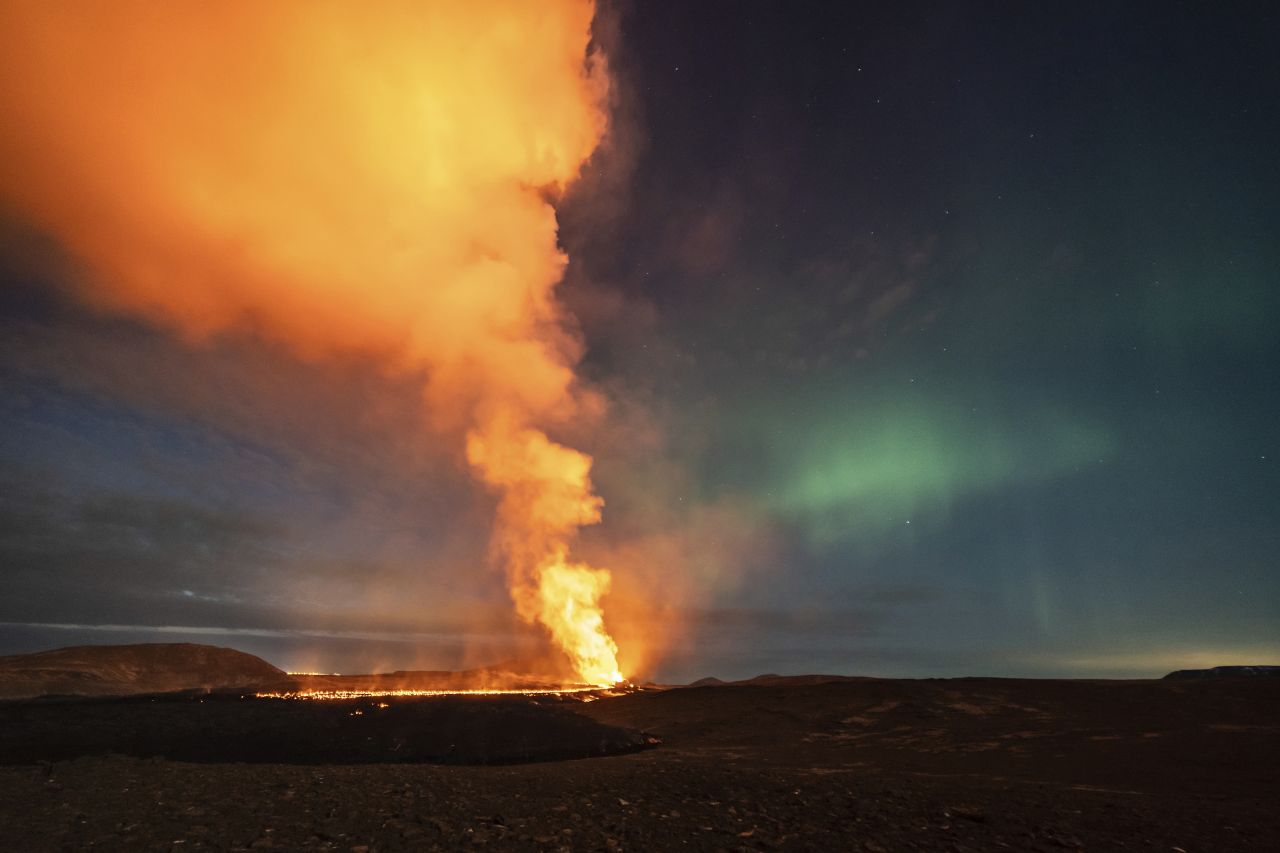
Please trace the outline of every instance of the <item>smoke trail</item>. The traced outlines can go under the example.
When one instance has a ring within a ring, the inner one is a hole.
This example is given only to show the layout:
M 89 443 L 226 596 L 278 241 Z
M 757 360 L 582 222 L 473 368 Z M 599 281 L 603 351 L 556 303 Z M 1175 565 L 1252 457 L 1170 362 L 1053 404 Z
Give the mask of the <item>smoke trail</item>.
M 574 384 L 579 348 L 553 295 L 566 260 L 557 247 L 553 197 L 573 180 L 603 134 L 607 77 L 600 57 L 587 55 L 593 6 L 585 0 L 340 3 L 19 2 L 0 5 L 0 170 L 3 200 L 14 213 L 56 236 L 87 270 L 76 292 L 93 307 L 145 317 L 195 339 L 241 327 L 287 342 L 308 358 L 353 349 L 378 353 L 394 365 L 427 369 L 425 397 L 435 428 L 465 434 L 465 454 L 476 475 L 499 496 L 494 543 L 507 568 L 513 599 L 522 618 L 543 623 L 588 681 L 620 679 L 598 602 L 610 583 L 607 572 L 569 561 L 569 546 L 579 526 L 597 521 L 601 504 L 588 479 L 591 458 L 551 441 L 543 430 L 598 415 L 599 402 Z

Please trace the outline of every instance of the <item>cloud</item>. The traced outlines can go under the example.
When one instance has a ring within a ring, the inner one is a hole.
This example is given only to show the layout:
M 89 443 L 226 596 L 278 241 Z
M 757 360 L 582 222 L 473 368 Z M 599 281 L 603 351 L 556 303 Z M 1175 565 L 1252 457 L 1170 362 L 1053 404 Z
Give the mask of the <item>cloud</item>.
M 257 576 L 278 566 L 277 548 L 286 531 L 244 511 L 210 509 L 178 499 L 150 498 L 118 492 L 71 496 L 40 486 L 7 470 L 0 510 L 0 559 L 8 568 L 0 578 L 0 620 L 110 620 L 169 619 L 181 614 L 197 614 L 231 626 L 262 616 L 261 596 L 253 592 Z M 200 589 L 201 597 L 178 598 L 179 589 Z

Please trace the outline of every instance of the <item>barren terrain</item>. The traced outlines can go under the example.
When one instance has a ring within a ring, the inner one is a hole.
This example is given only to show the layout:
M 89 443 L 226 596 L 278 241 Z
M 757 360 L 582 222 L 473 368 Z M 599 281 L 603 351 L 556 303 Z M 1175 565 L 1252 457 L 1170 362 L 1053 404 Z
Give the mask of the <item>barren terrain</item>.
M 0 849 L 326 849 L 356 851 L 472 848 L 547 850 L 1159 850 L 1273 850 L 1280 835 L 1280 680 L 1090 682 L 993 680 L 773 680 L 762 686 L 712 686 L 641 692 L 586 703 L 502 698 L 467 707 L 446 699 L 373 700 L 332 704 L 230 699 L 3 706 L 5 733 L 0 756 Z M 420 760 L 520 761 L 492 745 L 515 737 L 542 743 L 612 743 L 622 754 L 582 759 L 482 766 L 450 766 L 377 756 L 406 732 L 419 731 Z M 315 744 L 315 754 L 303 757 L 251 732 L 289 730 L 290 750 Z M 448 759 L 430 752 L 456 731 L 465 747 Z M 171 735 L 129 739 L 125 732 L 167 727 Z M 69 752 L 58 732 L 79 732 L 79 747 Z M 191 760 L 144 757 L 149 748 Z M 375 747 L 365 754 L 350 745 L 362 737 Z M 347 743 L 326 747 L 318 731 Z

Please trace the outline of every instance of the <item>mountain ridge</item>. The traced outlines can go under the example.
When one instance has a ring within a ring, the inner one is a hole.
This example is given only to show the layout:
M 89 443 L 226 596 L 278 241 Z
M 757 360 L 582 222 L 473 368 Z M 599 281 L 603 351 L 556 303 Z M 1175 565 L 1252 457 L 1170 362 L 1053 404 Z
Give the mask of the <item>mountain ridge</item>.
M 289 682 L 288 674 L 256 656 L 230 648 L 190 643 L 144 643 L 140 644 L 71 646 L 27 654 L 0 657 L 0 699 L 25 699 L 53 696 L 103 697 L 196 690 L 252 688 Z

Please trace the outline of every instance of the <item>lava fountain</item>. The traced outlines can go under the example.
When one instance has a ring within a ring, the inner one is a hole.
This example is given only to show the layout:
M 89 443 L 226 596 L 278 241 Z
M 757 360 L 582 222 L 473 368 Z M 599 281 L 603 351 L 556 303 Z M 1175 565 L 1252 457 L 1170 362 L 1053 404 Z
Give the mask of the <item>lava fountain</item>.
M 496 495 L 493 555 L 502 563 L 518 616 L 542 626 L 588 685 L 622 681 L 601 603 L 610 573 L 570 558 L 576 530 L 599 520 L 602 501 L 591 489 L 589 457 L 548 437 L 599 417 L 601 400 L 576 380 L 581 345 L 554 294 L 567 260 L 558 247 L 554 199 L 574 180 L 606 130 L 607 68 L 589 40 L 594 8 L 588 0 L 379 2 L 154 2 L 148 0 L 72 3 L 14 0 L 0 5 L 0 197 L 9 213 L 56 238 L 84 267 L 74 292 L 92 308 L 140 317 L 195 342 L 236 329 L 284 342 L 302 357 L 317 360 L 353 352 L 377 354 L 389 368 L 426 374 L 424 425 L 454 439 L 477 478 Z

